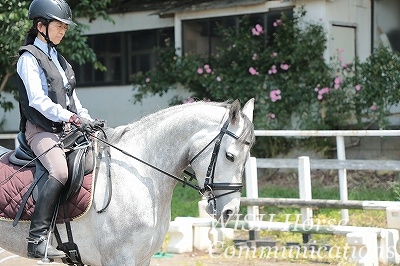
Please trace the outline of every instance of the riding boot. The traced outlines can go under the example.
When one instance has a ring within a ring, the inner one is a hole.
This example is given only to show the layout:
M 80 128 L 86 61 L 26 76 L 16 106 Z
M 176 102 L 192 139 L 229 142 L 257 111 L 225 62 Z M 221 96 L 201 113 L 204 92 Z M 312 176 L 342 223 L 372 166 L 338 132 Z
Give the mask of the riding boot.
M 49 178 L 45 183 L 41 189 L 37 200 L 31 222 L 28 240 L 28 257 L 38 258 L 42 258 L 45 256 L 48 234 L 56 208 L 59 202 L 60 194 L 64 185 L 50 175 Z M 65 253 L 56 249 L 49 244 L 47 250 L 47 255 L 48 259 L 65 257 Z

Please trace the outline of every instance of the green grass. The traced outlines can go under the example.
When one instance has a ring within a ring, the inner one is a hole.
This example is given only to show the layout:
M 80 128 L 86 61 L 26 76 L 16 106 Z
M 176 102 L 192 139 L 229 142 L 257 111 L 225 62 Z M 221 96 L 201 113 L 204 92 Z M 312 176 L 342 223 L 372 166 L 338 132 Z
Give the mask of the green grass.
M 198 192 L 188 187 L 183 188 L 180 184 L 175 188 L 172 203 L 172 219 L 179 216 L 186 217 L 198 217 L 198 202 L 202 199 Z M 357 188 L 353 188 L 347 192 L 349 200 L 359 200 L 394 201 L 398 200 L 398 197 L 394 190 L 384 187 L 370 188 L 361 187 Z M 271 186 L 267 186 L 259 189 L 259 197 L 284 198 L 299 198 L 298 188 Z M 336 187 L 326 187 L 317 185 L 312 188 L 312 199 L 339 199 L 339 189 Z M 284 213 L 282 214 L 298 212 L 298 208 L 289 208 L 265 207 L 262 210 L 269 213 Z M 318 212 L 326 215 L 340 212 L 339 210 L 323 209 L 319 209 Z M 241 207 L 241 212 L 244 216 L 246 213 L 246 207 Z M 242 196 L 246 196 L 244 192 Z
M 188 186 L 183 187 L 179 183 L 174 190 L 172 201 L 171 219 L 173 220 L 177 217 L 198 217 L 199 215 L 198 207 L 198 203 L 201 199 L 201 195 L 195 190 Z

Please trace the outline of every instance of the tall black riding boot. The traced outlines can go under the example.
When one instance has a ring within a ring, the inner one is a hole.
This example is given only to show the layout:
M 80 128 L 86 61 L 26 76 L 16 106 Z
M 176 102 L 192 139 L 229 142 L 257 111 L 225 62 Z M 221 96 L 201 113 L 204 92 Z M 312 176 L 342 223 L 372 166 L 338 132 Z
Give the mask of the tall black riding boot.
M 35 207 L 30 226 L 28 242 L 28 257 L 41 258 L 45 256 L 48 235 L 55 210 L 59 201 L 60 194 L 64 185 L 50 175 L 49 178 L 43 186 L 39 194 Z M 65 253 L 58 250 L 49 244 L 47 251 L 47 255 L 48 259 L 65 257 Z

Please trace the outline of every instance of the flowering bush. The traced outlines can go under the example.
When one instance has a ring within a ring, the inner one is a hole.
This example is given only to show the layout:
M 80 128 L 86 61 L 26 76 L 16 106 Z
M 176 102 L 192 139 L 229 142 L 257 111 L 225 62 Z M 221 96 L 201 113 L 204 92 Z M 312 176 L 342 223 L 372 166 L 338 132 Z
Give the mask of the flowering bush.
M 138 73 L 131 78 L 138 90 L 135 95 L 135 101 L 139 101 L 148 94 L 161 94 L 177 86 L 183 86 L 193 94 L 191 99 L 174 98 L 174 103 L 190 102 L 194 99 L 207 99 L 221 101 L 239 98 L 244 102 L 253 97 L 256 99 L 254 121 L 255 129 L 342 129 L 350 124 L 359 128 L 366 122 L 377 121 L 383 128 L 391 106 L 397 103 L 399 98 L 400 70 L 400 60 L 399 56 L 383 48 L 378 49 L 366 62 L 360 63 L 358 59 L 346 65 L 340 58 L 340 49 L 329 65 L 324 59 L 323 55 L 326 49 L 326 34 L 321 23 L 308 22 L 304 19 L 306 12 L 302 7 L 290 18 L 284 14 L 272 24 L 275 28 L 274 39 L 266 43 L 262 25 L 250 25 L 244 16 L 239 29 L 226 28 L 221 30 L 224 43 L 214 56 L 206 57 L 188 53 L 179 58 L 172 48 L 160 54 L 160 61 L 156 68 L 146 73 Z M 282 150 L 290 146 L 287 140 L 271 139 L 267 143 L 269 150 Z M 274 152 L 268 151 L 267 156 Z

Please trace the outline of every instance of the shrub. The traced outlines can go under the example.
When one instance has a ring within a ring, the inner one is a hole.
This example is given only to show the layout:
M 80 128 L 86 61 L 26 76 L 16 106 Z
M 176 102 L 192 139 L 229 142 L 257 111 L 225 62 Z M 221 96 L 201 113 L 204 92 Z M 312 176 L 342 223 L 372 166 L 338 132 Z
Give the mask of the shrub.
M 140 101 L 147 95 L 162 94 L 171 89 L 182 86 L 192 93 L 192 97 L 188 99 L 174 98 L 172 104 L 192 101 L 196 99 L 221 101 L 238 98 L 244 102 L 253 97 L 256 99 L 254 122 L 256 129 L 345 129 L 350 125 L 354 128 L 363 128 L 367 123 L 377 122 L 381 128 L 385 128 L 391 105 L 397 104 L 399 98 L 400 68 L 399 55 L 381 47 L 377 50 L 362 64 L 358 59 L 345 65 L 340 56 L 341 50 L 327 63 L 323 56 L 326 49 L 326 34 L 322 23 L 305 20 L 306 11 L 302 7 L 291 17 L 282 13 L 282 17 L 274 22 L 275 32 L 267 46 L 264 30 L 261 25 L 250 25 L 249 20 L 244 16 L 238 29 L 228 28 L 220 28 L 224 44 L 218 49 L 216 54 L 208 57 L 195 54 L 186 54 L 180 57 L 173 48 L 160 52 L 160 59 L 158 65 L 147 73 L 137 73 L 131 79 L 137 90 L 134 95 L 135 101 Z M 293 140 L 280 138 L 264 138 L 256 143 L 255 152 L 264 157 L 282 153 L 294 145 Z M 317 143 L 318 149 L 324 149 L 327 144 L 323 141 Z

